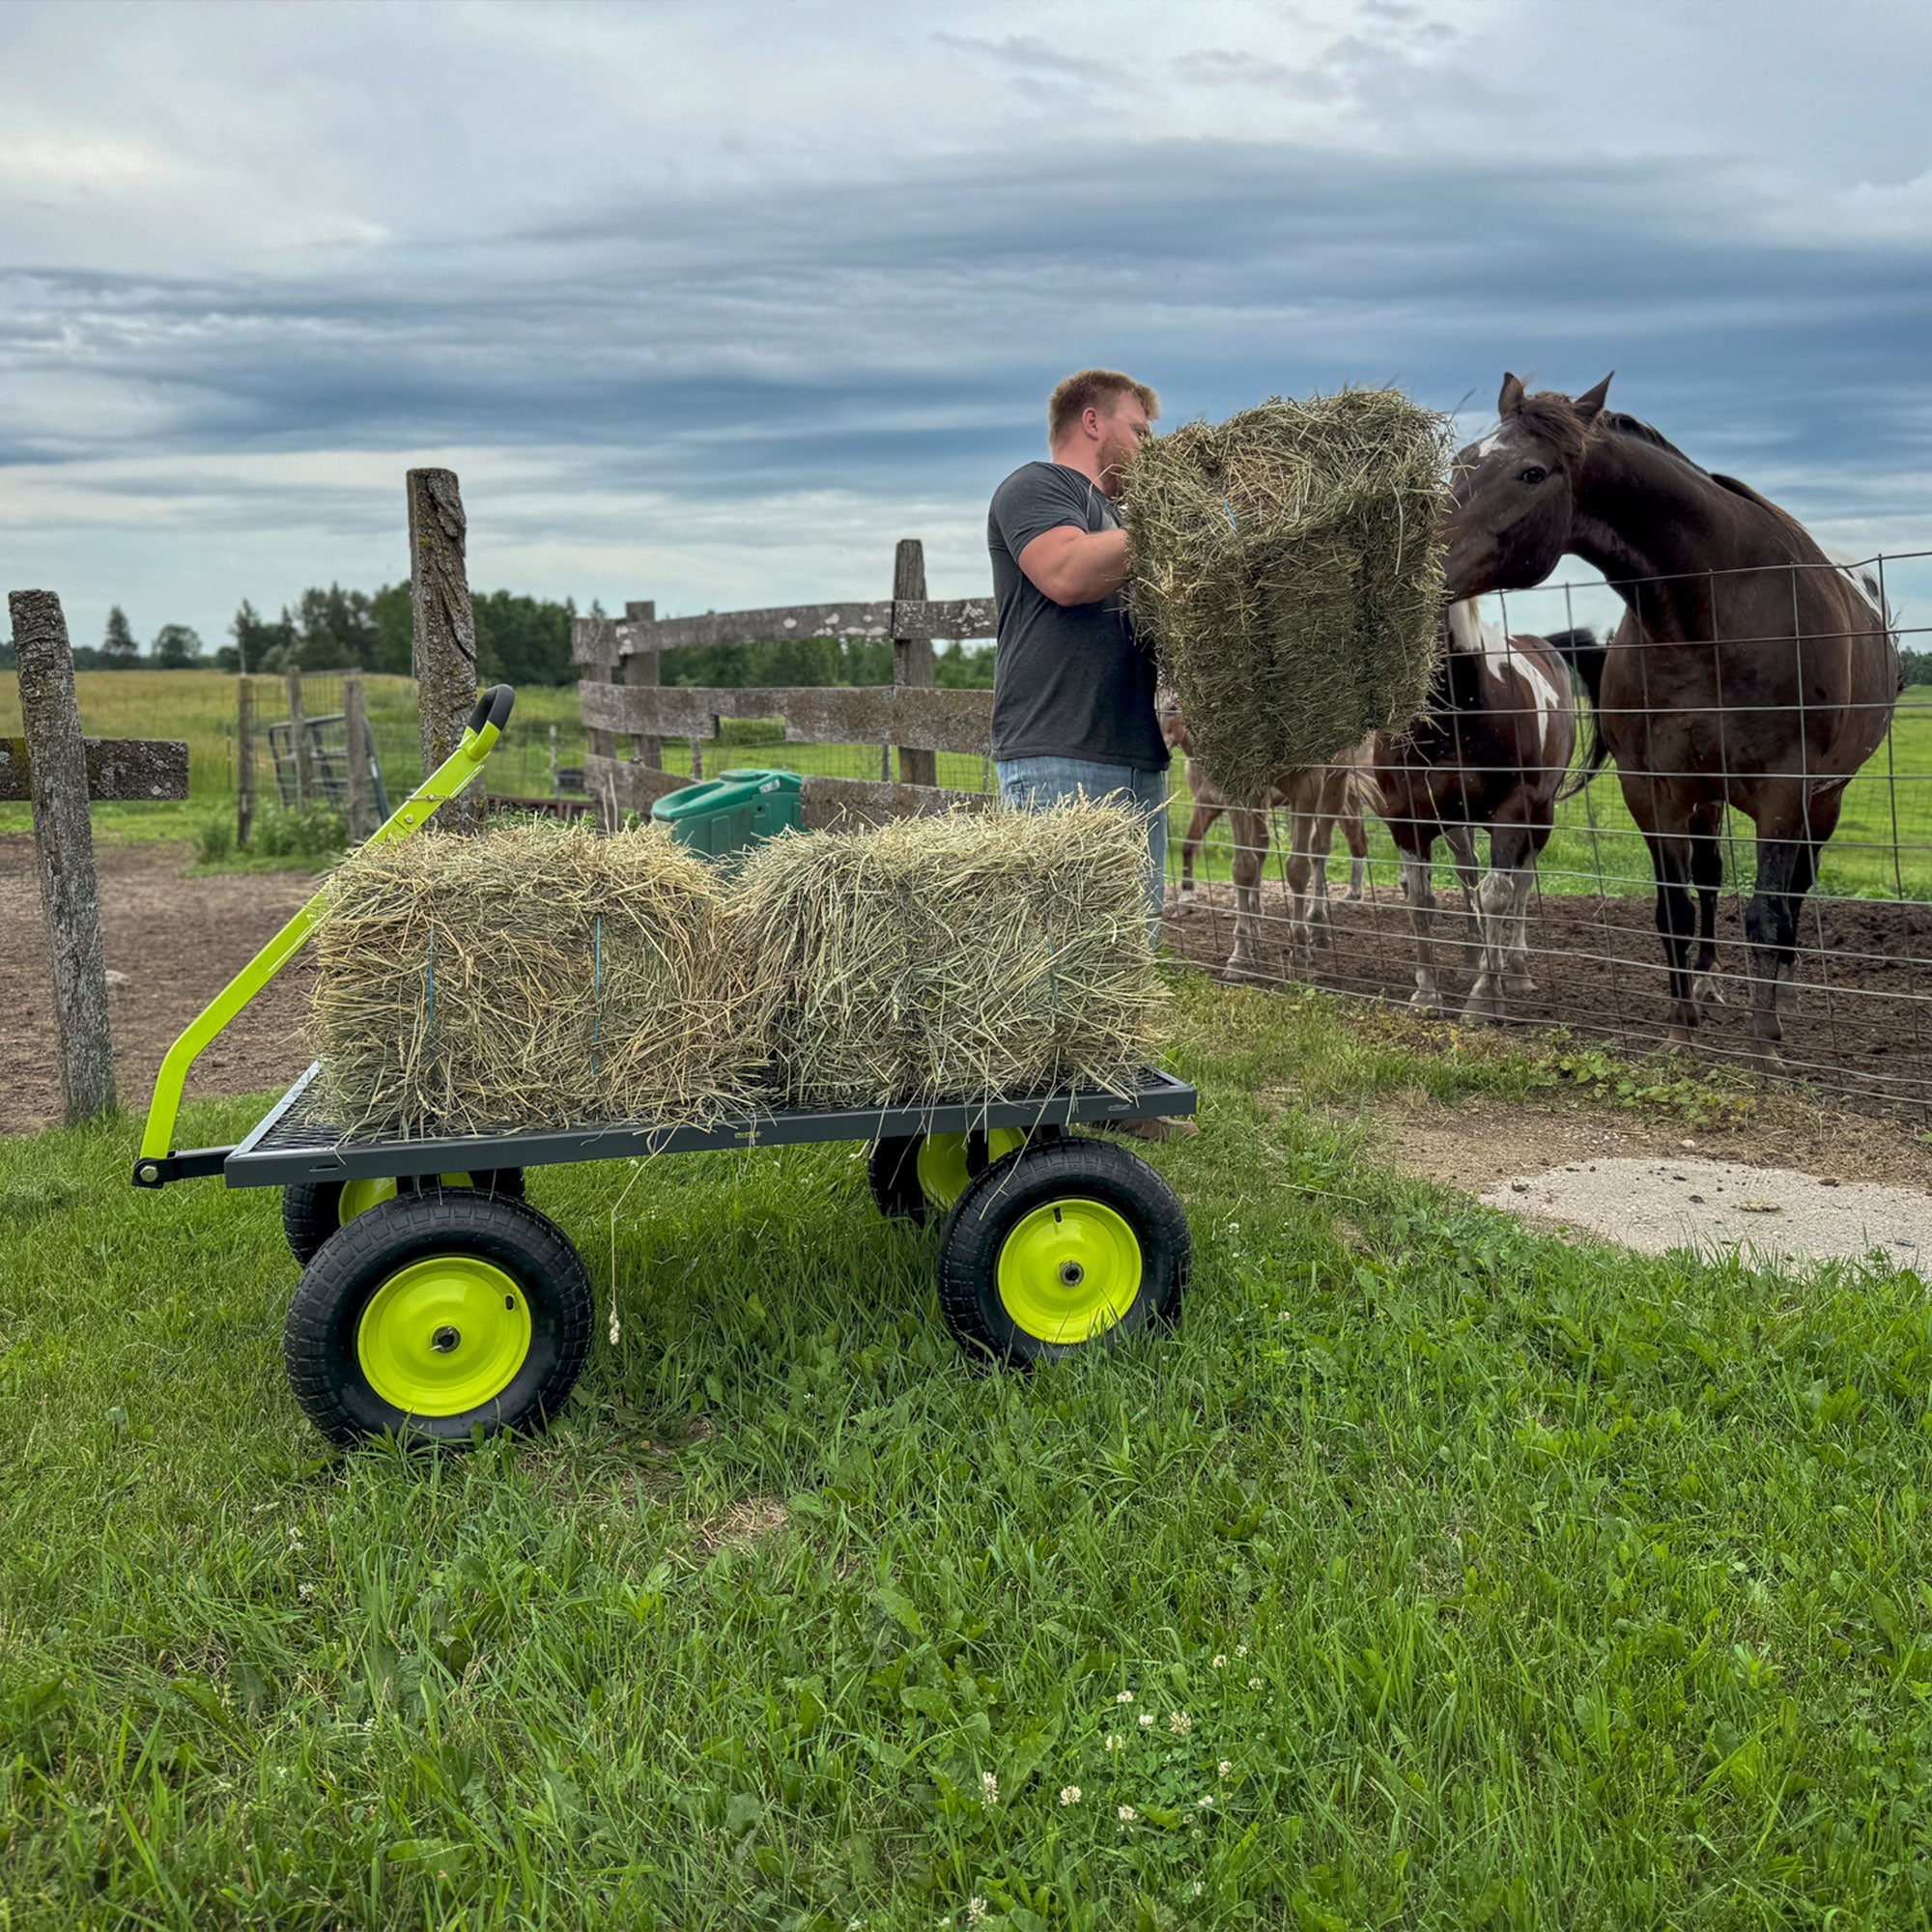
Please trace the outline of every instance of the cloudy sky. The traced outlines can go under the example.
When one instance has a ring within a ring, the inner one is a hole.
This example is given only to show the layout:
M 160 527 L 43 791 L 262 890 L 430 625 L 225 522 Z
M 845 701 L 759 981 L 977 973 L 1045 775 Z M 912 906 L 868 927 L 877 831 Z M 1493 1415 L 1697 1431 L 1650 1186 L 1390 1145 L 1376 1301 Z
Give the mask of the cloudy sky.
M 1614 398 L 1707 461 L 1779 496 L 1846 551 L 1932 549 L 1932 9 L 1919 0 L 992 0 L 346 5 L 0 0 L 0 576 L 62 591 L 82 643 L 120 601 L 141 639 L 177 620 L 218 641 L 240 598 L 271 609 L 315 581 L 373 585 L 407 573 L 401 472 L 429 461 L 458 469 L 470 514 L 472 581 L 587 601 L 655 596 L 663 612 L 884 592 L 895 537 L 924 536 L 935 596 L 984 591 L 983 503 L 1002 473 L 1041 451 L 1043 394 L 1070 366 L 1122 364 L 1161 389 L 1168 422 L 1346 382 L 1396 382 L 1479 429 L 1505 367 L 1574 392 L 1615 368 Z

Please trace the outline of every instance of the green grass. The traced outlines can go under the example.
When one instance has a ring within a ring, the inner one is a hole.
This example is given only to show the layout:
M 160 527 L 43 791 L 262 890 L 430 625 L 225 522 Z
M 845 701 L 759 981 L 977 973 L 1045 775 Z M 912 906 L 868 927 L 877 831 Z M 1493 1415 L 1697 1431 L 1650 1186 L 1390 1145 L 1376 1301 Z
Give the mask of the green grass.
M 1198 1269 L 1181 1332 L 1024 1378 L 969 1374 L 936 1320 L 929 1238 L 881 1224 L 844 1147 L 540 1172 L 530 1194 L 578 1236 L 598 1285 L 600 1336 L 580 1394 L 548 1438 L 440 1461 L 329 1453 L 295 1410 L 277 1362 L 292 1265 L 270 1194 L 128 1190 L 126 1128 L 0 1141 L 0 1925 L 22 1927 L 929 1927 L 943 1921 L 1037 1928 L 1922 1925 L 1932 1889 L 1932 1608 L 1919 1553 L 1932 1480 L 1932 1316 L 1915 1276 L 1838 1266 L 1809 1281 L 1568 1245 L 1389 1173 L 1365 1156 L 1355 1114 L 1399 1088 L 1522 1094 L 1552 1074 L 1520 1050 L 1424 1051 L 1402 1024 L 1343 1024 L 1330 1001 L 1238 993 L 1183 983 L 1178 1062 L 1205 1090 L 1201 1139 L 1152 1151 L 1191 1208 Z M 239 1102 L 194 1109 L 188 1140 L 236 1134 L 255 1111 Z

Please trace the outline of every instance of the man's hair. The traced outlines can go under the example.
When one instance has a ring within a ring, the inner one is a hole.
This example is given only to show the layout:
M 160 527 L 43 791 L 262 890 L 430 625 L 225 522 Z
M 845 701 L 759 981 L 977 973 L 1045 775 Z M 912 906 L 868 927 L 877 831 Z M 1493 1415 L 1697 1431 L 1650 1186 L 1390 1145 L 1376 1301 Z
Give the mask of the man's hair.
M 1087 409 L 1093 407 L 1104 415 L 1116 409 L 1122 396 L 1134 395 L 1151 420 L 1159 418 L 1158 397 L 1152 388 L 1118 371 L 1096 368 L 1081 371 L 1061 381 L 1052 393 L 1048 409 L 1049 447 L 1056 447 L 1067 438 Z

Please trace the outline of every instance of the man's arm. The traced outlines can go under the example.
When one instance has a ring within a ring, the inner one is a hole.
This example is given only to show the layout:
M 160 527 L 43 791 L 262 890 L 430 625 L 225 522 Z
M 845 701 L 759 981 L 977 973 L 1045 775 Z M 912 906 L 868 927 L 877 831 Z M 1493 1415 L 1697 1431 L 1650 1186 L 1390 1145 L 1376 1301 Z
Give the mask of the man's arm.
M 1101 602 L 1122 588 L 1130 574 L 1126 531 L 1115 528 L 1092 534 L 1067 525 L 1044 531 L 1026 545 L 1016 557 L 1021 571 L 1047 597 L 1059 605 L 1070 607 Z

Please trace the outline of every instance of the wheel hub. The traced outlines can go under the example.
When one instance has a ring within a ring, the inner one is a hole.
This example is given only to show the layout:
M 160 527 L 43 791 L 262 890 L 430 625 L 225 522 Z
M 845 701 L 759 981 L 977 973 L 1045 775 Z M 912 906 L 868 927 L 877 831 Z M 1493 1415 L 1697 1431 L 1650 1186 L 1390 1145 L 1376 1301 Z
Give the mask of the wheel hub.
M 1129 1312 L 1140 1294 L 1144 1267 L 1141 1244 L 1130 1223 L 1114 1208 L 1090 1198 L 1066 1198 L 1041 1205 L 1019 1219 L 1002 1243 L 995 1269 L 997 1291 L 1008 1315 L 1022 1330 L 1039 1340 L 1065 1345 L 1081 1344 L 1116 1325 Z
M 357 1324 L 356 1347 L 360 1366 L 376 1394 L 406 1414 L 441 1417 L 461 1414 L 495 1400 L 512 1383 L 528 1355 L 532 1334 L 531 1313 L 520 1285 L 507 1272 L 472 1254 L 440 1255 L 409 1264 L 384 1280 L 370 1299 Z

